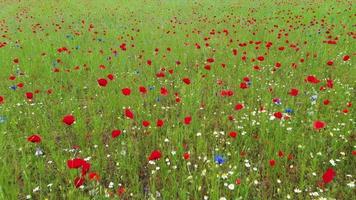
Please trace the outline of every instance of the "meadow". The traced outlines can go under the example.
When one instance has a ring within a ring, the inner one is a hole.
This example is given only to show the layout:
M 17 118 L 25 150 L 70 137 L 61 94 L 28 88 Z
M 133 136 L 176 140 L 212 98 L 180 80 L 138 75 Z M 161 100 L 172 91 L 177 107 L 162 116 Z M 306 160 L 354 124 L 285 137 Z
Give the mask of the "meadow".
M 356 14 L 353 0 L 199 0 L 195 1 L 179 0 L 0 0 L 0 200 L 19 199 L 101 199 L 224 200 L 247 199 L 331 199 L 350 200 L 355 197 L 356 156 L 355 103 L 356 71 L 355 64 Z

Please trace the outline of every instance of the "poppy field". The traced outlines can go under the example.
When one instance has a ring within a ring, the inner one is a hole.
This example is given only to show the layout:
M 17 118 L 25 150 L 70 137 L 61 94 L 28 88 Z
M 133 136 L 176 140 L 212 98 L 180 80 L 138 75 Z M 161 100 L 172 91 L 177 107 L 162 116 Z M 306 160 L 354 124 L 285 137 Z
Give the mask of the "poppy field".
M 253 0 L 249 1 L 187 0 L 107 0 L 99 1 L 81 0 L 63 1 L 41 0 L 0 0 L 0 199 L 158 199 L 220 200 L 255 199 L 352 199 L 355 194 L 356 139 L 354 106 L 356 93 L 355 42 L 355 7 L 351 0 Z

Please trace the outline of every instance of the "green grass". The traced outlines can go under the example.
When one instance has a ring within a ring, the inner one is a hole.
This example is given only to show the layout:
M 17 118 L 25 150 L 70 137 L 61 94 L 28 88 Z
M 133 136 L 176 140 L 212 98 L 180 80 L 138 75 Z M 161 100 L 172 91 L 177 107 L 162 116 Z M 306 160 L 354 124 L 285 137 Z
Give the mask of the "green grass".
M 0 149 L 0 199 L 47 199 L 105 199 L 109 198 L 132 199 L 258 199 L 353 199 L 355 188 L 350 186 L 355 180 L 355 110 L 347 103 L 355 103 L 355 9 L 350 1 L 311 1 L 269 1 L 265 0 L 243 1 L 221 1 L 213 0 L 191 1 L 179 0 L 113 1 L 67 0 L 63 1 L 35 0 L 20 1 L 0 0 L 0 43 L 7 42 L 6 46 L 0 48 L 0 96 L 5 98 L 0 108 Z M 67 159 L 90 157 L 91 171 L 99 174 L 100 181 L 86 180 L 82 188 L 75 188 L 73 182 L 81 171 L 67 168 Z M 331 166 L 337 174 L 331 182 L 320 186 L 324 172 Z M 106 77 L 110 73 L 116 77 L 105 87 L 98 87 L 97 79 Z M 148 158 L 154 149 L 162 151 L 162 158 L 150 164 Z M 77 121 L 71 126 L 63 125 L 62 117 L 72 113 Z M 40 144 L 28 142 L 27 137 L 37 133 L 43 138 Z M 315 131 L 312 124 L 317 120 L 325 121 L 327 127 Z M 127 119 L 122 112 L 129 106 L 135 114 L 134 120 Z M 307 83 L 304 78 L 313 74 L 321 81 L 316 84 Z M 251 81 L 248 89 L 239 88 L 244 77 L 249 77 Z M 270 119 L 275 112 L 281 112 L 290 119 Z M 215 155 L 222 155 L 226 162 L 218 166 L 214 160 Z M 328 79 L 334 80 L 333 88 L 320 89 Z M 233 96 L 223 98 L 220 94 L 222 90 L 233 90 Z M 124 131 L 118 138 L 110 138 L 113 129 Z M 124 96 L 120 90 L 127 87 L 132 88 L 131 96 Z M 208 58 L 215 58 L 210 70 L 204 69 Z M 298 96 L 292 97 L 288 93 L 292 87 L 299 90 Z M 32 102 L 26 99 L 25 92 L 35 92 Z M 188 126 L 183 123 L 185 116 L 192 116 L 192 121 Z M 168 96 L 160 95 L 160 87 L 168 88 Z M 156 127 L 156 119 L 164 119 L 164 127 Z M 327 44 L 323 42 L 336 37 L 338 44 Z M 137 89 L 144 85 L 148 91 L 144 96 Z M 164 68 L 165 77 L 157 79 L 156 74 Z M 239 103 L 244 103 L 244 108 L 238 111 L 233 108 Z M 142 127 L 143 119 L 151 122 L 150 127 Z M 35 156 L 36 148 L 40 148 L 45 155 Z M 273 104 L 274 98 L 281 98 L 282 105 Z M 239 133 L 235 139 L 229 136 L 231 130 Z M 70 52 L 56 52 L 60 47 L 66 47 Z M 181 80 L 187 76 L 192 82 L 188 85 Z M 20 83 L 25 85 L 15 90 L 10 87 Z M 191 155 L 188 161 L 182 157 L 187 151 Z M 124 42 L 128 48 L 125 52 L 119 48 Z M 268 163 L 272 158 L 277 162 L 273 167 Z M 120 187 L 126 190 L 120 196 L 117 191 Z M 286 108 L 293 109 L 292 115 L 285 112 Z M 344 55 L 349 55 L 351 60 L 343 61 Z M 264 61 L 254 60 L 259 56 L 264 56 Z M 325 99 L 331 100 L 329 105 L 322 104 Z M 276 62 L 283 65 L 274 71 Z M 272 42 L 270 49 L 266 48 L 266 42 Z M 329 60 L 335 61 L 332 66 L 326 65 Z M 182 102 L 176 103 L 176 92 Z M 278 151 L 283 151 L 284 157 L 278 157 Z M 232 52 L 234 48 L 239 52 L 235 57 Z M 315 101 L 310 100 L 313 95 L 318 95 Z M 245 51 L 248 60 L 242 60 Z M 100 69 L 99 65 L 105 65 L 107 69 Z M 277 50 L 282 46 L 286 47 L 284 51 Z M 147 65 L 147 60 L 152 60 L 152 65 Z M 245 48 L 238 45 L 247 42 Z M 257 64 L 261 70 L 253 70 Z M 8 80 L 12 74 L 16 80 Z M 76 144 L 80 150 L 72 150 Z M 13 63 L 16 57 L 20 63 Z M 227 119 L 231 115 L 235 120 Z M 242 183 L 236 184 L 238 178 Z

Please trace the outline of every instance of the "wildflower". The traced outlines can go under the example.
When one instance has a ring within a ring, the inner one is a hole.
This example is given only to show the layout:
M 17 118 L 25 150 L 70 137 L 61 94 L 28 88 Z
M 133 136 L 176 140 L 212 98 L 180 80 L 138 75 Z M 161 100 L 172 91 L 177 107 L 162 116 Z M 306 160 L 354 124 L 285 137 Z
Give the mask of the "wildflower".
M 220 155 L 216 155 L 214 158 L 215 163 L 219 164 L 220 165 L 224 163 L 225 161 L 225 159 Z

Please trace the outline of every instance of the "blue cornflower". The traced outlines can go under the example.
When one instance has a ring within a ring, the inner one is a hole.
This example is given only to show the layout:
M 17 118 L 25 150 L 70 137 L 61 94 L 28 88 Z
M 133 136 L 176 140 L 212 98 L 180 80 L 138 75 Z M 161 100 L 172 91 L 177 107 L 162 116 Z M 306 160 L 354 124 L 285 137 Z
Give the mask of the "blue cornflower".
M 215 163 L 220 164 L 222 164 L 226 161 L 225 160 L 221 155 L 216 155 L 214 158 Z
M 285 112 L 291 114 L 289 113 L 293 113 L 293 110 L 291 108 L 287 108 L 286 110 L 285 108 Z

